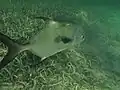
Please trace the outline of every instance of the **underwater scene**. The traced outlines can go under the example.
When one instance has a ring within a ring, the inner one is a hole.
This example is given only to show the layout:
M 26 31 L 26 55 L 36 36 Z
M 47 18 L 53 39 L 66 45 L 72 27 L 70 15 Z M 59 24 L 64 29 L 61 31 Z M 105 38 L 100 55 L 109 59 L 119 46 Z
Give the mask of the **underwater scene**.
M 7 60 L 10 59 L 11 61 L 7 63 L 5 67 L 0 66 L 1 70 L 0 71 L 0 90 L 120 90 L 120 6 L 119 2 L 115 1 L 113 2 L 109 0 L 104 1 L 102 0 L 69 0 L 0 0 L 0 33 L 2 33 L 10 38 L 15 40 L 13 47 L 8 47 L 6 45 L 10 42 L 5 43 L 1 41 L 2 39 L 0 34 L 0 62 L 4 58 L 7 52 L 10 52 L 10 54 Z M 14 47 L 17 43 L 18 46 L 27 44 L 24 49 L 20 47 L 21 51 L 18 51 L 16 56 L 17 57 L 13 58 L 11 49 L 14 53 L 16 49 L 19 49 L 19 47 Z M 30 47 L 30 51 L 23 51 L 28 49 Z M 38 34 L 41 37 L 37 37 Z M 34 36 L 35 38 L 31 40 Z

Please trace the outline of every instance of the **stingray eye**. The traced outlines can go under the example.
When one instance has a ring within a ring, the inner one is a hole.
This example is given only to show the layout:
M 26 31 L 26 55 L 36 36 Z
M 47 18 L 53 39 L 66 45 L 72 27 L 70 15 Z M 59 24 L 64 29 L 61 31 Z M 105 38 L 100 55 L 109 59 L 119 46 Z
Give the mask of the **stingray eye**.
M 60 42 L 64 42 L 62 43 L 66 44 L 70 42 L 72 42 L 72 39 L 68 37 L 64 36 L 59 36 L 55 38 L 55 42 L 59 43 Z
M 66 44 L 73 41 L 72 40 L 72 39 L 64 36 L 61 36 L 61 41 Z

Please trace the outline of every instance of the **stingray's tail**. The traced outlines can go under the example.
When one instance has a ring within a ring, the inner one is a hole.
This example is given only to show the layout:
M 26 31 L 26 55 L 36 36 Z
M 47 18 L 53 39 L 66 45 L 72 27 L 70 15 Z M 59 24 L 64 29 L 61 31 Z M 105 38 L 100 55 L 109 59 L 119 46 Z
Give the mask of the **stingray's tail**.
M 2 44 L 4 44 L 8 47 L 8 51 L 6 55 L 4 57 L 0 62 L 0 70 L 3 68 L 12 61 L 15 57 L 21 50 L 22 48 L 20 47 L 22 46 L 17 43 L 15 43 L 17 42 L 7 36 L 1 33 L 0 34 L 0 41 L 4 43 Z

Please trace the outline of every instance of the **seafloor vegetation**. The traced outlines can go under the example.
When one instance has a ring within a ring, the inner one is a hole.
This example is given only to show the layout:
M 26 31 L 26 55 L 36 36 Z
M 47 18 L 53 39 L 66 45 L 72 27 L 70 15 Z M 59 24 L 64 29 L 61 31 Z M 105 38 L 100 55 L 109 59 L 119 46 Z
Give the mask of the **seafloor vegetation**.
M 119 29 L 120 17 L 120 12 L 117 7 L 105 6 L 83 6 L 75 5 L 71 6 L 63 3 L 60 1 L 52 2 L 40 2 L 39 0 L 33 3 L 33 1 L 26 1 L 21 0 L 21 1 L 10 0 L 5 2 L 0 1 L 0 32 L 2 32 L 21 43 L 26 43 L 30 38 L 32 36 L 40 30 L 42 29 L 43 23 L 39 20 L 33 18 L 33 16 L 37 16 L 41 15 L 46 16 L 51 16 L 53 17 L 59 15 L 63 15 L 67 16 L 76 21 L 80 22 L 80 26 L 83 28 L 85 40 L 76 50 L 67 50 L 63 52 L 57 54 L 49 58 L 42 62 L 41 62 L 39 57 L 33 55 L 29 52 L 22 53 L 15 58 L 13 62 L 12 62 L 6 67 L 0 71 L 0 90 L 119 90 L 120 88 L 120 50 L 120 33 Z M 1 48 L 1 53 L 3 50 Z M 2 55 L 0 52 L 0 56 Z

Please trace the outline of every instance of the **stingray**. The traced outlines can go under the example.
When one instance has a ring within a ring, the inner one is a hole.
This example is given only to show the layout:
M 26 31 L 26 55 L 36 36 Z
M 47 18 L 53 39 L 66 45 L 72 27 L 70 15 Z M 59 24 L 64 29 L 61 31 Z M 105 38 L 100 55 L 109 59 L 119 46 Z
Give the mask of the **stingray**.
M 56 19 L 53 19 L 45 17 L 36 17 L 42 19 L 46 22 L 47 22 L 44 28 L 38 33 L 30 39 L 29 43 L 25 44 L 22 44 L 18 43 L 13 39 L 12 39 L 6 35 L 2 33 L 0 33 L 0 41 L 4 43 L 8 48 L 8 52 L 7 53 L 1 61 L 0 64 L 0 69 L 4 68 L 7 64 L 8 64 L 20 53 L 27 50 L 38 56 L 43 60 L 57 53 L 67 49 L 73 48 L 73 47 L 75 43 L 75 39 L 76 41 L 75 36 L 76 30 L 80 28 L 73 27 L 73 24 L 71 23 L 66 22 L 66 19 L 64 23 L 64 20 L 62 20 L 60 21 Z

